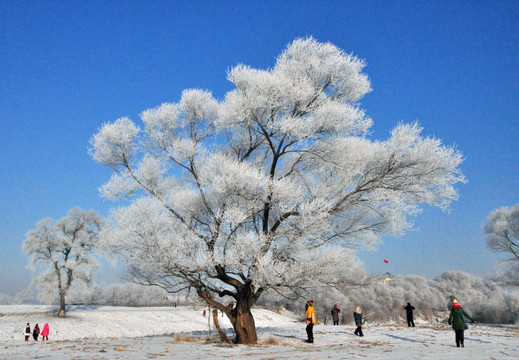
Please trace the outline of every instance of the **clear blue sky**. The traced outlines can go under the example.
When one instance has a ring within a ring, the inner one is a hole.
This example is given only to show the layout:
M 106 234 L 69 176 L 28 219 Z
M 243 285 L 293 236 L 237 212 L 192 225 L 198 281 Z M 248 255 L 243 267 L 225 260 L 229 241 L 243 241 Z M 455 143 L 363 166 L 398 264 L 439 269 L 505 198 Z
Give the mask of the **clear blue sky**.
M 166 102 L 177 102 L 182 90 L 188 88 L 209 89 L 220 100 L 232 86 L 225 78 L 228 67 L 241 63 L 260 68 L 272 67 L 276 57 L 292 39 L 311 35 L 320 41 L 327 41 L 366 60 L 373 91 L 362 100 L 362 106 L 374 121 L 374 138 L 384 139 L 398 122 L 419 120 L 426 134 L 441 138 L 445 144 L 456 145 L 466 158 L 462 168 L 469 182 L 459 186 L 460 200 L 454 203 L 449 214 L 428 207 L 415 221 L 416 230 L 398 238 L 386 237 L 377 251 L 359 253 L 369 272 L 390 272 L 401 275 L 416 274 L 431 278 L 446 270 L 460 270 L 482 276 L 497 270 L 493 262 L 498 258 L 487 252 L 480 226 L 493 209 L 519 203 L 519 1 L 236 1 L 31 1 L 2 0 L 0 7 L 0 293 L 13 294 L 29 285 L 31 272 L 25 268 L 27 258 L 20 248 L 26 234 L 43 217 L 61 218 L 73 207 L 98 210 L 104 217 L 116 203 L 103 202 L 96 189 L 109 178 L 110 172 L 93 161 L 87 154 L 88 141 L 103 123 L 126 115 L 137 121 L 139 112 Z M 104 264 L 100 274 L 108 274 L 114 270 Z

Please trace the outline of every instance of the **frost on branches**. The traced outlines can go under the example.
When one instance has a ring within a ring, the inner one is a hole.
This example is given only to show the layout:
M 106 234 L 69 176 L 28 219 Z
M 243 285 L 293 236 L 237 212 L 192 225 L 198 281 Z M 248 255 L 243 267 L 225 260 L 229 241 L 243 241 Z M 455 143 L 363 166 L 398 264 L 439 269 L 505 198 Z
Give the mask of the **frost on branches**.
M 488 216 L 485 224 L 483 225 L 483 229 L 489 251 L 499 253 L 503 253 L 507 255 L 506 262 L 510 263 L 512 267 L 509 273 L 503 277 L 505 284 L 519 286 L 519 281 L 517 276 L 519 273 L 519 203 L 511 207 L 503 207 L 495 210 Z
M 357 281 L 364 275 L 353 250 L 375 245 L 382 233 L 399 234 L 411 226 L 406 217 L 419 213 L 422 204 L 434 204 L 444 209 L 458 196 L 453 185 L 465 180 L 458 167 L 462 161 L 462 155 L 451 147 L 443 146 L 438 139 L 421 137 L 421 129 L 417 123 L 397 125 L 386 142 L 368 140 L 372 121 L 357 103 L 370 89 L 369 79 L 363 72 L 364 62 L 332 45 L 307 38 L 293 41 L 278 58 L 273 69 L 261 70 L 239 65 L 230 70 L 227 77 L 236 87 L 221 101 L 214 99 L 209 91 L 184 90 L 179 103 L 167 103 L 141 113 L 142 126 L 125 117 L 104 125 L 92 139 L 90 153 L 96 161 L 113 169 L 114 175 L 99 191 L 108 199 L 135 198 L 130 205 L 115 210 L 102 237 L 105 247 L 126 261 L 135 282 L 158 285 L 173 292 L 188 288 L 194 289 L 209 304 L 223 311 L 231 319 L 238 343 L 255 343 L 257 339 L 251 308 L 264 291 L 271 289 L 282 293 L 303 291 L 319 284 L 340 286 Z
M 77 286 L 89 283 L 92 279 L 92 271 L 98 267 L 98 263 L 91 253 L 97 244 L 99 232 L 103 223 L 102 218 L 94 211 L 89 211 L 78 208 L 74 208 L 68 212 L 67 216 L 55 222 L 50 217 L 37 222 L 36 229 L 27 232 L 23 245 L 23 249 L 29 256 L 29 267 L 35 270 L 39 263 L 49 266 L 34 281 L 40 292 L 40 297 L 49 302 L 59 301 L 60 307 L 58 316 L 65 316 L 66 296 L 72 285 Z

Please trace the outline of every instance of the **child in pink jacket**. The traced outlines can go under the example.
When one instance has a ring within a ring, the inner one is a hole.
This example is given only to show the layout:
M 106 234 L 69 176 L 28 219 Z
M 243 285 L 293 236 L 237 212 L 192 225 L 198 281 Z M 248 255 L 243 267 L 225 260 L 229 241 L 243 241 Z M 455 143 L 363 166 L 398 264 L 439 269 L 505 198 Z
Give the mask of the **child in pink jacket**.
M 41 333 L 42 339 L 42 341 L 47 340 L 48 342 L 48 336 L 50 331 L 48 323 L 45 323 L 44 327 L 43 328 Z

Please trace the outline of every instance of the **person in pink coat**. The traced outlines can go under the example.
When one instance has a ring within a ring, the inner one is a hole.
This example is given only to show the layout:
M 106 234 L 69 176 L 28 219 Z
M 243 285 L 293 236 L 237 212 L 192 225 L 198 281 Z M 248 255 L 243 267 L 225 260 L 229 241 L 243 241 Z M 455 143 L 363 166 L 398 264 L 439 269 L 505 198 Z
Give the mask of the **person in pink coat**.
M 47 340 L 48 342 L 48 336 L 50 331 L 48 323 L 45 323 L 45 324 L 41 332 L 42 340 L 42 341 Z

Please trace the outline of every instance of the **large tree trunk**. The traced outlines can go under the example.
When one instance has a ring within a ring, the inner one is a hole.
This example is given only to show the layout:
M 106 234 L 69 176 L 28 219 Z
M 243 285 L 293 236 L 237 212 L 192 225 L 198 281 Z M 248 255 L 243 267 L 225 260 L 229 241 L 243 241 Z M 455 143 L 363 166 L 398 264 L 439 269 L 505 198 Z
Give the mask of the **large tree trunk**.
M 211 293 L 200 288 L 197 288 L 198 295 L 206 301 L 209 305 L 219 309 L 225 313 L 229 319 L 233 327 L 236 337 L 233 342 L 240 344 L 247 344 L 251 345 L 256 344 L 258 339 L 255 326 L 255 322 L 250 308 L 252 308 L 263 291 L 262 288 L 257 291 L 254 290 L 254 285 L 248 280 L 245 284 L 236 282 L 232 285 L 235 286 L 235 292 L 227 291 L 223 291 L 218 295 L 222 296 L 229 295 L 235 299 L 226 305 L 220 302 L 214 300 Z
M 249 307 L 241 305 L 237 302 L 236 311 L 236 315 L 234 319 L 233 324 L 234 330 L 236 334 L 236 342 L 239 344 L 247 344 L 251 345 L 256 344 L 257 340 L 257 335 L 256 333 L 255 322 Z
M 64 317 L 65 315 L 65 308 L 66 304 L 65 300 L 65 296 L 64 294 L 60 294 L 60 307 L 59 311 L 57 315 L 61 317 Z
M 236 342 L 240 344 L 250 344 L 248 345 L 256 344 L 257 338 L 255 323 L 251 310 L 256 300 L 254 296 L 254 292 L 250 283 L 244 285 L 245 286 L 238 290 L 235 307 L 232 311 L 232 316 L 231 320 L 236 334 Z

